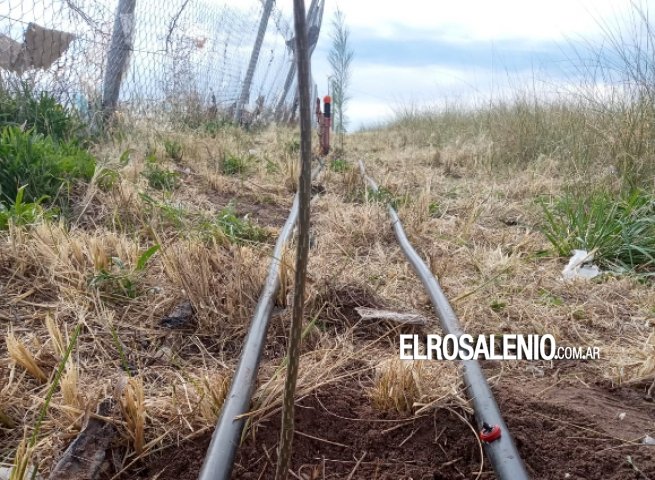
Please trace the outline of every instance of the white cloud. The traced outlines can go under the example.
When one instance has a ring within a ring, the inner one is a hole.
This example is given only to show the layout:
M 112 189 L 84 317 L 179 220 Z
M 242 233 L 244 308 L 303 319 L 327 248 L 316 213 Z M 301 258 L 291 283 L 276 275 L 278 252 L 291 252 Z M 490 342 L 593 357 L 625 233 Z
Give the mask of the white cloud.
M 402 40 L 404 38 L 431 37 L 437 39 L 459 41 L 485 41 L 514 39 L 530 41 L 557 40 L 579 35 L 587 36 L 598 34 L 601 30 L 599 23 L 623 15 L 631 9 L 631 0 L 433 0 L 339 0 L 327 0 L 324 24 L 329 23 L 337 6 L 344 12 L 349 26 L 354 30 L 366 31 L 373 35 Z M 276 6 L 290 15 L 292 11 L 292 0 L 276 0 Z M 643 0 L 645 6 L 655 6 L 655 0 Z M 312 2 L 305 0 L 306 8 Z
M 402 39 L 422 37 L 456 41 L 485 41 L 513 39 L 530 41 L 559 40 L 572 36 L 582 35 L 587 36 L 596 34 L 600 31 L 599 22 L 625 13 L 631 9 L 630 0 L 456 0 L 403 0 L 401 4 L 396 0 L 359 0 L 353 1 L 328 2 L 326 16 L 329 20 L 337 4 L 346 15 L 347 21 L 353 30 L 363 29 L 379 36 Z
M 604 25 L 616 26 L 632 9 L 632 0 L 402 0 L 328 0 L 320 43 L 313 60 L 315 78 L 321 93 L 326 91 L 329 68 L 325 59 L 329 45 L 330 22 L 337 6 L 344 12 L 347 24 L 353 34 L 355 58 L 352 68 L 352 99 L 349 109 L 352 127 L 374 123 L 382 116 L 392 114 L 393 110 L 403 106 L 433 104 L 449 99 L 468 104 L 491 94 L 502 95 L 511 91 L 511 87 L 531 85 L 533 72 L 526 71 L 506 74 L 503 66 L 492 61 L 493 43 L 511 41 L 514 49 L 531 50 L 532 45 L 583 39 L 591 40 L 602 35 Z M 413 67 L 398 66 L 399 60 L 391 55 L 378 63 L 364 63 L 357 58 L 357 39 L 366 39 L 369 48 L 377 37 L 400 43 L 411 39 L 416 46 L 423 40 L 427 45 L 431 42 L 489 44 L 489 66 L 455 68 L 441 64 L 437 51 L 432 65 Z M 292 0 L 277 0 L 276 5 L 289 15 L 292 11 Z M 537 88 L 544 92 L 554 87 L 541 82 L 545 78 L 540 72 L 537 76 Z M 652 11 L 655 11 L 655 0 L 635 0 Z M 308 7 L 311 0 L 304 0 Z

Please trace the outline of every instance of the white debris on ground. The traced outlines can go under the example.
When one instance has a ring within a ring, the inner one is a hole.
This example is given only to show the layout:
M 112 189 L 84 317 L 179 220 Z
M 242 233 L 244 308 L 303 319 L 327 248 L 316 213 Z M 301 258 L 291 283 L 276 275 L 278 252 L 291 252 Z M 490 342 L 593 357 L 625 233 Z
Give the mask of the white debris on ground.
M 562 272 L 562 276 L 564 280 L 585 279 L 591 279 L 601 274 L 601 270 L 595 265 L 591 264 L 594 257 L 594 252 L 589 253 L 585 250 L 574 250 L 573 255 Z
M 363 307 L 354 308 L 363 320 L 369 320 L 373 319 L 391 321 L 399 324 L 412 325 L 428 325 L 428 319 L 419 314 L 413 313 L 406 313 Z
M 11 478 L 13 467 L 0 467 L 0 480 L 11 480 Z M 28 467 L 23 478 L 32 478 L 34 471 L 34 467 Z M 42 480 L 42 477 L 37 473 L 35 477 L 38 480 Z

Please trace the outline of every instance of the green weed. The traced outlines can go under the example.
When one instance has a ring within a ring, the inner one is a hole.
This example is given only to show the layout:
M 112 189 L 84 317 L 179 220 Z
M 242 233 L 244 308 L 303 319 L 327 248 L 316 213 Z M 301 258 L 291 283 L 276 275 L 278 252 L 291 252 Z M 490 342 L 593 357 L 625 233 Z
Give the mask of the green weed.
M 180 162 L 183 157 L 183 150 L 182 145 L 178 142 L 174 140 L 165 140 L 164 145 L 167 156 L 171 159 L 176 162 Z
M 11 203 L 16 197 L 20 187 L 25 186 L 24 196 L 25 202 L 35 202 L 45 196 L 53 200 L 76 179 L 90 180 L 94 174 L 96 162 L 91 155 L 71 142 L 58 142 L 29 130 L 25 131 L 18 127 L 4 127 L 0 132 L 0 201 Z
M 24 129 L 32 130 L 36 133 L 46 136 L 50 136 L 53 140 L 66 142 L 79 141 L 82 137 L 82 124 L 76 116 L 57 102 L 54 96 L 46 92 L 36 93 L 24 82 L 17 90 L 11 92 L 0 88 L 0 127 L 13 126 L 20 126 Z
M 160 249 L 160 245 L 154 245 L 140 255 L 135 266 L 130 269 L 119 257 L 112 257 L 111 261 L 111 265 L 109 269 L 103 269 L 92 277 L 89 283 L 90 286 L 98 289 L 113 297 L 120 297 L 135 298 L 143 294 L 140 285 L 147 264 L 153 255 Z
M 551 202 L 540 201 L 545 220 L 543 228 L 544 233 L 560 256 L 569 256 L 574 249 L 594 250 L 596 261 L 608 268 L 621 271 L 630 270 L 645 274 L 653 271 L 655 264 L 655 196 L 642 190 L 634 190 L 630 193 L 614 195 L 604 191 L 594 191 L 590 193 L 569 193 Z
M 142 174 L 148 181 L 149 186 L 155 189 L 169 191 L 173 190 L 179 187 L 179 174 L 161 167 L 155 163 L 147 160 L 146 168 Z
M 394 209 L 398 209 L 400 206 L 405 205 L 409 202 L 409 197 L 405 195 L 401 196 L 394 195 L 391 191 L 384 187 L 379 187 L 377 191 L 369 187 L 368 186 L 366 194 L 368 201 L 392 206 Z
M 300 143 L 300 139 L 296 138 L 293 138 L 284 143 L 284 150 L 287 154 L 291 155 L 299 153 L 300 151 L 301 144 Z
M 150 215 L 157 215 L 160 220 L 178 230 L 189 230 L 190 228 L 188 220 L 191 215 L 184 209 L 182 205 L 176 205 L 166 202 L 160 202 L 149 195 L 145 193 L 140 193 L 139 195 L 146 205 L 146 212 Z
M 428 213 L 430 217 L 439 217 L 443 215 L 443 210 L 441 206 L 438 202 L 431 202 L 428 206 Z
M 108 191 L 112 189 L 119 181 L 120 177 L 119 173 L 115 170 L 108 168 L 103 168 L 96 178 L 96 182 L 99 188 L 104 191 Z
M 23 199 L 25 190 L 25 186 L 19 188 L 17 195 L 13 203 L 7 208 L 0 202 L 0 230 L 4 230 L 8 229 L 10 224 L 21 226 L 34 224 L 40 219 L 53 216 L 55 212 L 48 212 L 40 205 L 43 199 L 29 203 L 24 203 Z
M 279 164 L 269 159 L 267 159 L 266 164 L 266 172 L 269 174 L 275 174 L 280 172 L 280 168 Z
M 329 166 L 330 170 L 338 173 L 342 173 L 347 171 L 350 170 L 350 165 L 346 160 L 338 158 L 333 158 L 330 162 Z
M 226 154 L 221 164 L 221 172 L 226 175 L 237 175 L 246 174 L 248 167 L 248 159 L 243 158 L 235 155 L 230 154 Z
M 268 237 L 267 231 L 253 224 L 246 218 L 242 218 L 238 217 L 232 204 L 229 204 L 220 211 L 216 217 L 203 222 L 201 226 L 201 230 L 213 236 L 217 235 L 226 237 L 230 242 L 237 243 L 253 242 L 257 243 L 265 241 Z

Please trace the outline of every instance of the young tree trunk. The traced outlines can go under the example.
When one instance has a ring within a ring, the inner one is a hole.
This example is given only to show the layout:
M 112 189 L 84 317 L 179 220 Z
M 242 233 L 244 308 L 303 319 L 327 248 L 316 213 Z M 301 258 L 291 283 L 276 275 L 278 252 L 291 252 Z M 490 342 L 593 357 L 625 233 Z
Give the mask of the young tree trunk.
M 301 166 L 298 195 L 299 201 L 299 227 L 296 260 L 294 300 L 287 358 L 287 374 L 285 382 L 281 432 L 276 473 L 276 480 L 286 480 L 290 463 L 294 430 L 294 400 L 299 363 L 304 303 L 305 284 L 309 247 L 311 170 L 311 116 L 309 52 L 304 0 L 294 0 L 294 15 L 298 80 L 300 108 L 301 150 L 300 154 Z

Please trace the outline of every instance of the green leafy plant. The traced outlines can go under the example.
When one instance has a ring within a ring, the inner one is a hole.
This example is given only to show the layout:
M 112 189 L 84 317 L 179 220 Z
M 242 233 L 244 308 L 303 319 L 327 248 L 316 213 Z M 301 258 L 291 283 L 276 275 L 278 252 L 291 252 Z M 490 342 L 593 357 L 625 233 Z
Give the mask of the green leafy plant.
M 436 202 L 431 202 L 428 206 L 428 213 L 430 217 L 437 217 L 441 216 L 443 212 L 440 204 Z
M 339 158 L 335 158 L 330 161 L 330 162 L 329 166 L 330 170 L 335 172 L 342 173 L 347 171 L 350 170 L 350 165 L 346 160 Z
M 234 155 L 230 154 L 226 154 L 221 164 L 221 172 L 226 175 L 240 175 L 246 173 L 248 168 L 248 159 L 244 158 Z
M 188 219 L 192 215 L 180 204 L 176 205 L 166 201 L 158 201 L 151 196 L 145 193 L 139 193 L 140 198 L 144 201 L 146 213 L 151 216 L 156 216 L 165 224 L 179 230 L 190 228 Z
M 237 215 L 233 205 L 229 204 L 220 211 L 217 216 L 209 220 L 205 220 L 201 226 L 201 230 L 213 236 L 219 235 L 225 237 L 230 241 L 235 243 L 254 242 L 264 242 L 268 237 L 267 231 L 253 224 L 246 218 L 241 218 Z
M 266 172 L 269 174 L 275 174 L 280 172 L 280 167 L 276 162 L 272 161 L 269 159 L 267 159 L 266 164 Z
M 146 168 L 142 174 L 148 181 L 149 186 L 158 190 L 173 190 L 179 187 L 179 174 L 161 167 L 155 163 L 147 160 L 146 163 Z
M 89 181 L 94 174 L 96 162 L 90 154 L 71 142 L 55 142 L 51 137 L 45 137 L 30 130 L 24 131 L 18 127 L 4 127 L 0 132 L 0 201 L 11 203 L 16 198 L 20 187 L 25 185 L 24 198 L 25 202 L 34 202 L 46 196 L 53 201 L 77 179 Z
M 137 260 L 136 264 L 133 268 L 129 268 L 119 257 L 111 257 L 111 265 L 107 268 L 103 268 L 96 274 L 92 278 L 89 283 L 91 287 L 99 289 L 112 296 L 120 297 L 135 298 L 139 296 L 142 292 L 139 285 L 148 262 L 155 253 L 160 250 L 160 245 L 154 245 L 141 254 Z
M 655 268 L 655 196 L 642 190 L 634 190 L 630 193 L 615 195 L 602 191 L 569 193 L 555 200 L 540 202 L 544 216 L 543 232 L 560 256 L 569 256 L 575 248 L 595 252 L 595 260 L 606 267 L 620 271 L 632 270 L 639 273 L 652 275 Z
M 384 187 L 379 187 L 377 191 L 371 188 L 367 188 L 367 197 L 370 202 L 376 202 L 389 205 L 396 209 L 400 206 L 408 203 L 410 199 L 406 196 L 398 196 L 394 195 L 391 191 Z
M 4 230 L 8 229 L 10 224 L 17 225 L 30 225 L 35 223 L 41 218 L 53 216 L 55 213 L 46 211 L 40 204 L 46 198 L 44 197 L 35 202 L 25 203 L 23 199 L 26 185 L 19 188 L 16 198 L 13 203 L 7 208 L 0 202 L 0 230 Z
M 108 191 L 112 189 L 116 185 L 120 179 L 119 173 L 115 170 L 108 168 L 103 168 L 98 175 L 96 179 L 96 182 L 99 188 L 104 191 Z
M 20 87 L 12 91 L 0 89 L 0 127 L 9 126 L 20 126 L 25 129 L 32 130 L 36 133 L 49 136 L 55 141 L 78 142 L 82 139 L 82 124 L 76 115 L 62 106 L 53 95 L 47 92 L 35 93 L 27 83 L 23 83 Z
M 165 140 L 164 145 L 167 156 L 171 159 L 176 162 L 180 162 L 183 157 L 183 149 L 181 144 L 175 140 Z
M 490 308 L 495 312 L 499 312 L 503 310 L 507 307 L 507 303 L 503 301 L 499 300 L 493 300 L 490 305 Z
M 287 154 L 292 155 L 300 152 L 300 139 L 298 138 L 293 138 L 287 141 L 286 141 L 284 145 L 284 149 Z

